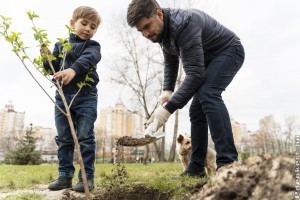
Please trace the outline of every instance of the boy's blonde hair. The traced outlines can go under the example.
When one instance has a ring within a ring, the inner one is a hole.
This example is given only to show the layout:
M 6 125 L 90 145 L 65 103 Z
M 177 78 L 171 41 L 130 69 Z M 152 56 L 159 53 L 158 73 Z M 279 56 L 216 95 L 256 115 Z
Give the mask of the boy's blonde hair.
M 72 19 L 76 21 L 80 18 L 84 19 L 95 20 L 98 28 L 101 22 L 101 18 L 97 11 L 93 8 L 88 6 L 80 6 L 75 9 L 73 13 Z

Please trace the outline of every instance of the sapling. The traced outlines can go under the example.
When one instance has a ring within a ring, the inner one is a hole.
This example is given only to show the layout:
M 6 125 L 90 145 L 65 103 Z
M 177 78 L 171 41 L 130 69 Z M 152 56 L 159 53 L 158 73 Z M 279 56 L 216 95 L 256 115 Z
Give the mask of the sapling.
M 12 50 L 20 60 L 25 68 L 34 80 L 43 91 L 46 94 L 59 110 L 61 112 L 65 115 L 69 123 L 70 128 L 72 136 L 74 140 L 75 146 L 77 153 L 83 180 L 86 199 L 90 199 L 90 194 L 87 182 L 87 178 L 78 140 L 76 134 L 75 129 L 72 118 L 71 119 L 70 109 L 74 100 L 84 86 L 90 86 L 88 82 L 93 82 L 93 79 L 89 77 L 89 73 L 87 73 L 84 81 L 77 83 L 78 89 L 77 93 L 74 96 L 69 105 L 68 105 L 64 95 L 63 88 L 63 82 L 61 81 L 52 79 L 52 76 L 55 72 L 52 61 L 56 59 L 50 52 L 45 52 L 41 55 L 33 59 L 32 60 L 25 50 L 29 48 L 24 46 L 24 43 L 21 39 L 21 32 L 11 32 L 10 29 L 11 22 L 11 18 L 5 17 L 0 15 L 1 19 L 0 28 L 0 35 L 4 37 L 6 41 L 10 43 L 12 47 Z M 44 78 L 45 77 L 49 82 L 55 86 L 63 101 L 65 111 L 59 106 L 56 103 L 39 82 L 33 74 L 27 65 L 26 59 L 36 68 Z M 48 35 L 44 29 L 37 28 L 33 20 L 40 17 L 33 12 L 28 11 L 26 13 L 33 25 L 32 29 L 34 32 L 34 38 L 38 43 L 38 47 L 48 47 L 51 42 L 47 39 Z M 67 52 L 71 50 L 71 45 L 66 38 L 57 38 L 62 44 L 62 53 L 58 56 L 62 58 L 63 66 L 64 66 L 65 59 Z M 43 66 L 43 62 L 48 62 L 50 66 L 51 70 L 46 70 Z M 73 32 L 72 28 L 66 25 L 69 35 Z M 62 66 L 60 71 L 65 69 Z

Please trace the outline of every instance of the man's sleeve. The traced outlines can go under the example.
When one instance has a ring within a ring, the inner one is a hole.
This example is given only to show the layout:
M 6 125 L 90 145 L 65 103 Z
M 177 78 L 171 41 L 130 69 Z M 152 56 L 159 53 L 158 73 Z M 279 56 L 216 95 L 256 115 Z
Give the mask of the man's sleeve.
M 164 75 L 163 90 L 167 90 L 174 91 L 177 78 L 178 74 L 179 60 L 178 56 L 168 54 L 165 50 L 163 50 L 164 60 Z
M 172 114 L 176 109 L 184 107 L 203 83 L 205 74 L 204 53 L 202 45 L 201 35 L 199 35 L 200 31 L 195 28 L 192 28 L 192 24 L 190 24 L 189 28 L 185 28 L 181 33 L 179 37 L 177 45 L 178 45 L 180 49 L 182 62 L 184 71 L 186 75 L 182 83 L 177 90 L 173 95 L 166 107 Z

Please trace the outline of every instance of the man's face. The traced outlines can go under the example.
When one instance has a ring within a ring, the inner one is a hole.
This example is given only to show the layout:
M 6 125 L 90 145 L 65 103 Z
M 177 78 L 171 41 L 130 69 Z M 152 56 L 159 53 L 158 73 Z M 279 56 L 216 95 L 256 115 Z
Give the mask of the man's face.
M 158 9 L 156 13 L 156 14 L 149 18 L 144 17 L 139 20 L 136 24 L 135 26 L 138 31 L 141 32 L 144 37 L 150 40 L 154 43 L 158 42 L 159 37 L 162 33 L 164 24 L 163 21 L 163 14 L 162 10 Z

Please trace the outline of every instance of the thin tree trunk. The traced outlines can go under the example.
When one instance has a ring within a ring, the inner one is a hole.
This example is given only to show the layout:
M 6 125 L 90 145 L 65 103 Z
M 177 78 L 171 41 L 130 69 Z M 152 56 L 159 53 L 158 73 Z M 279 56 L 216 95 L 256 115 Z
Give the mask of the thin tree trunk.
M 146 152 L 145 157 L 143 159 L 143 164 L 146 165 L 147 163 L 147 161 L 149 157 L 149 145 L 147 145 L 145 146 Z
M 166 160 L 165 155 L 165 137 L 163 137 L 161 141 L 161 150 L 159 160 L 163 162 L 167 161 Z M 165 124 L 163 127 L 163 132 L 165 132 Z
M 175 113 L 175 120 L 174 129 L 172 145 L 170 151 L 170 155 L 168 161 L 170 162 L 174 162 L 175 158 L 177 138 L 178 128 L 178 124 L 179 112 L 178 109 Z M 181 84 L 182 70 L 183 66 L 182 68 L 182 63 L 180 63 L 179 68 L 179 72 L 176 83 L 177 87 L 178 88 Z
M 74 144 L 75 142 L 75 147 L 77 151 L 78 159 L 80 166 L 80 167 L 82 174 L 82 179 L 84 184 L 84 188 L 87 200 L 91 199 L 89 190 L 87 180 L 85 168 L 82 157 L 80 149 L 80 146 L 76 134 L 73 122 L 71 117 L 70 110 L 67 104 L 64 96 L 62 96 L 62 97 L 67 114 L 67 118 L 70 126 L 72 137 L 73 135 Z
M 178 125 L 179 112 L 178 109 L 175 113 L 175 121 L 174 128 L 173 139 L 171 148 L 170 153 L 170 155 L 168 161 L 170 162 L 174 162 L 175 158 L 176 148 L 177 141 L 176 141 L 177 139 Z
M 160 156 L 160 161 L 165 162 L 166 161 L 165 154 L 165 137 L 163 137 L 161 141 L 161 149 L 160 147 L 161 151 Z

